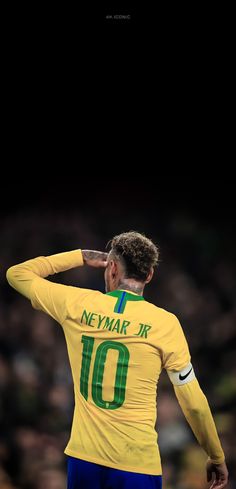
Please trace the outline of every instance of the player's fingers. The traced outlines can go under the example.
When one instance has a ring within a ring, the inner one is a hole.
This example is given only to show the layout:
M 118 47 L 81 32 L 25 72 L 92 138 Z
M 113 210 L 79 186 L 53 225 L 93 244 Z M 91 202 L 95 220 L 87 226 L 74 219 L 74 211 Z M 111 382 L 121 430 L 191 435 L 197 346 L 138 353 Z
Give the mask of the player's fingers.
M 217 482 L 213 487 L 216 489 L 224 489 L 226 487 L 227 483 L 225 480 L 224 482 L 220 483 L 222 482 Z
M 93 266 L 104 268 L 108 267 L 107 266 L 107 261 L 100 260 L 96 260 L 95 262 L 94 260 Z
M 221 481 L 223 480 L 219 481 L 221 480 L 215 480 L 212 485 L 211 485 L 209 489 L 221 489 L 225 488 L 227 484 L 227 480 Z
M 219 489 L 218 482 L 219 481 L 214 480 L 213 484 L 211 485 L 209 489 L 213 489 L 217 487 Z
M 104 252 L 101 252 L 100 258 L 102 259 L 100 260 L 107 261 L 108 253 Z
M 224 475 L 222 476 L 221 476 L 219 481 L 218 482 L 216 486 L 217 489 L 221 489 L 225 488 L 228 482 L 228 477 L 225 477 Z

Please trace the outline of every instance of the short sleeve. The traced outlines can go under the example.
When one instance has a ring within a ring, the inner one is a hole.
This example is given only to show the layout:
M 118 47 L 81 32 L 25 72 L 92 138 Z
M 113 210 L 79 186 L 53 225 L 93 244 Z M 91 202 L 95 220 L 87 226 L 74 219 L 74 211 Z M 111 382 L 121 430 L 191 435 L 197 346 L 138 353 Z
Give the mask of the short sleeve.
M 182 369 L 189 364 L 191 359 L 189 350 L 187 342 L 183 331 L 179 321 L 176 316 L 172 315 L 169 329 L 168 327 L 168 334 L 166 337 L 166 342 L 162 350 L 163 367 L 167 370 L 173 370 L 178 371 Z
M 30 293 L 30 297 L 33 308 L 43 311 L 49 315 L 61 324 L 64 320 L 67 314 L 66 307 L 67 292 L 69 287 L 61 284 L 54 283 L 40 277 L 37 277 L 32 281 Z

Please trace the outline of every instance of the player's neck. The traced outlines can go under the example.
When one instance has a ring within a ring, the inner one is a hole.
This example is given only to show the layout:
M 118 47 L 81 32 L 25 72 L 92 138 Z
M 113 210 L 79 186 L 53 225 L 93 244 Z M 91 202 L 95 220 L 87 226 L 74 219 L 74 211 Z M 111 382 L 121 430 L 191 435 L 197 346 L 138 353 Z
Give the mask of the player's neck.
M 130 291 L 139 295 L 143 295 L 144 284 L 131 279 L 121 279 L 119 283 L 117 288 L 125 290 Z

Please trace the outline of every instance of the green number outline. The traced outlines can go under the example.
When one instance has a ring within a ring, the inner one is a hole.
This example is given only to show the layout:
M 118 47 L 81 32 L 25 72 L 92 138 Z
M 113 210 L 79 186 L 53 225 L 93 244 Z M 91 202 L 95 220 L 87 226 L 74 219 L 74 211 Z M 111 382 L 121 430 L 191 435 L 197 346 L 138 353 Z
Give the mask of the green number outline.
M 128 367 L 130 354 L 128 349 L 124 344 L 109 340 L 101 343 L 97 348 L 95 358 L 92 379 L 92 399 L 97 406 L 104 409 L 116 409 L 122 406 L 125 399 L 127 376 Z M 108 351 L 109 349 L 117 350 L 119 354 L 117 362 L 117 366 L 114 390 L 114 399 L 111 401 L 105 401 L 102 397 L 102 387 L 105 365 Z M 87 401 L 88 397 L 88 382 L 94 343 L 94 338 L 83 335 L 81 340 L 84 345 L 82 355 L 81 375 L 80 380 L 80 392 Z

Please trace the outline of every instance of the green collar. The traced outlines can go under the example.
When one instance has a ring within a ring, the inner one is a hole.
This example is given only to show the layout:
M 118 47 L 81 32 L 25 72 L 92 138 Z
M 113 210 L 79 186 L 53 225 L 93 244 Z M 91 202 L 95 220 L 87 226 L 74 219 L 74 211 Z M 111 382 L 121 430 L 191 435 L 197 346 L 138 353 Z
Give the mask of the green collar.
M 106 295 L 109 295 L 120 298 L 124 292 L 125 292 L 127 296 L 128 296 L 126 300 L 137 301 L 141 300 L 145 300 L 144 297 L 132 292 L 128 291 L 121 289 L 123 290 L 115 290 L 111 292 L 106 293 Z
M 126 305 L 127 301 L 140 301 L 145 300 L 142 296 L 123 290 L 115 290 L 111 292 L 109 292 L 105 295 L 111 295 L 109 296 L 117 297 L 117 300 L 115 305 L 114 312 L 121 313 L 123 313 Z

